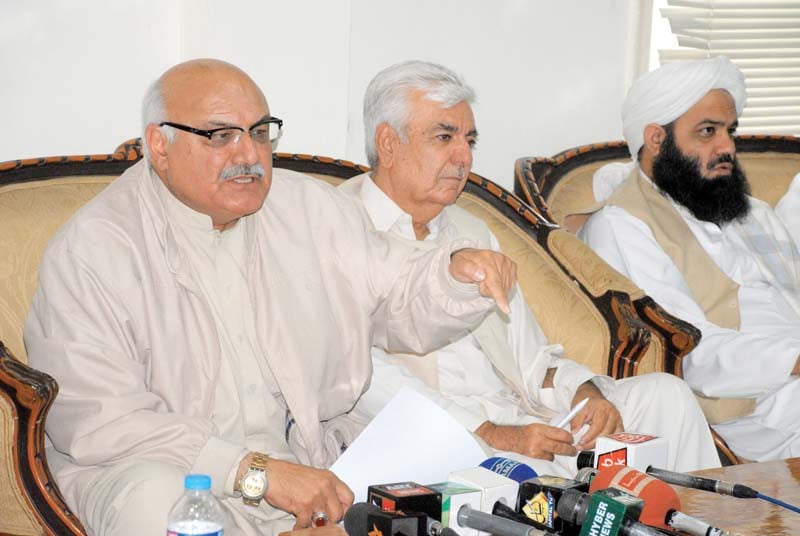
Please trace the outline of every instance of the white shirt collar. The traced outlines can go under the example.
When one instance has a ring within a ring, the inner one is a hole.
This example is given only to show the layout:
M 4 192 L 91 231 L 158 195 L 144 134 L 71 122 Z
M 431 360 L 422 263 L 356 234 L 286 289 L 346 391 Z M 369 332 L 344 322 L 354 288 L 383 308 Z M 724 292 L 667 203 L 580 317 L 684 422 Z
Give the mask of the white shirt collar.
M 411 216 L 405 212 L 384 192 L 374 182 L 368 174 L 362 184 L 360 193 L 362 202 L 376 230 L 384 232 L 393 231 L 405 238 L 415 240 L 416 236 L 413 229 L 413 224 Z M 427 225 L 429 233 L 424 240 L 434 240 L 449 226 L 449 219 L 444 210 L 434 218 Z

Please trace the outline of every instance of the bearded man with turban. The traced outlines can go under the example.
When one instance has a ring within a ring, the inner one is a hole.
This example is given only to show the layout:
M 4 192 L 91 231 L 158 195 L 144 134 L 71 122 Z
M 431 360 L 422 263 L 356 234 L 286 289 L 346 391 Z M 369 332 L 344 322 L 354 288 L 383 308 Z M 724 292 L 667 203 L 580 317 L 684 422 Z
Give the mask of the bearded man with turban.
M 595 196 L 603 199 L 604 206 L 592 214 L 577 234 L 612 266 L 630 278 L 671 313 L 693 324 L 703 332 L 700 343 L 683 361 L 683 375 L 698 396 L 713 427 L 739 456 L 759 461 L 800 455 L 800 267 L 797 246 L 769 205 L 749 196 L 749 185 L 737 161 L 734 135 L 746 100 L 743 74 L 725 57 L 674 62 L 645 75 L 632 85 L 622 109 L 623 129 L 633 161 L 629 166 L 611 165 L 595 174 Z

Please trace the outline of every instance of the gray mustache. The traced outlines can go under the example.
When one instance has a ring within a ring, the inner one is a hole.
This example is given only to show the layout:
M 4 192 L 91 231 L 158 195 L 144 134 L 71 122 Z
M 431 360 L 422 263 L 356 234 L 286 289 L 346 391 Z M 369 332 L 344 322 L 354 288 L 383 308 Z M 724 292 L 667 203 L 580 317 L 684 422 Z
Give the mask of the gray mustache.
M 263 166 L 258 163 L 251 165 L 235 165 L 224 169 L 219 176 L 219 181 L 226 181 L 238 176 L 247 175 L 255 175 L 260 179 L 264 177 L 265 173 Z

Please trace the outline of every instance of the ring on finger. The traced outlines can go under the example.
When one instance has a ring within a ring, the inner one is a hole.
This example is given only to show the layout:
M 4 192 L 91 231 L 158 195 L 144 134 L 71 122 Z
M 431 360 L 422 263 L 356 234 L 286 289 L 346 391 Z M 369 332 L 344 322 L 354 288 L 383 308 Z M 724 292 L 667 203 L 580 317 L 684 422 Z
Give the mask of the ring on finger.
M 312 513 L 311 522 L 312 527 L 322 527 L 327 525 L 329 520 L 327 514 L 322 511 L 316 511 Z

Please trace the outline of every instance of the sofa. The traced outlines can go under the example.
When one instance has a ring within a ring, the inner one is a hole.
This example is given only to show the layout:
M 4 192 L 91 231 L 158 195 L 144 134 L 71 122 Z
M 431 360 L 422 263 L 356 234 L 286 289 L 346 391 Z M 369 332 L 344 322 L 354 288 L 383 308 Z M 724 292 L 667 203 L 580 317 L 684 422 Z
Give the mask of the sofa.
M 559 225 L 566 224 L 565 219 L 568 215 L 595 203 L 592 182 L 594 173 L 601 167 L 612 162 L 630 162 L 630 157 L 626 141 L 612 141 L 581 146 L 569 149 L 550 157 L 524 157 L 516 160 L 514 168 L 514 191 L 524 200 L 536 208 L 548 221 Z M 774 206 L 786 192 L 794 176 L 800 172 L 800 139 L 793 136 L 765 135 L 738 135 L 736 139 L 737 158 L 750 182 L 752 195 Z M 714 424 L 736 414 L 735 410 L 742 406 L 731 405 L 729 409 L 699 397 L 700 402 L 710 423 Z M 682 356 L 676 359 L 663 361 L 665 371 L 682 377 Z M 717 445 L 724 453 L 728 461 L 735 462 L 739 460 L 717 435 Z M 649 324 L 653 337 L 659 337 L 661 330 L 653 324 Z
M 86 534 L 81 523 L 67 507 L 49 470 L 45 453 L 44 428 L 49 407 L 57 395 L 59 386 L 53 378 L 28 366 L 21 330 L 36 283 L 39 261 L 47 241 L 64 221 L 142 156 L 139 140 L 128 140 L 110 154 L 37 158 L 0 163 L 0 213 L 2 217 L 0 272 L 0 513 L 0 534 L 28 535 L 51 534 Z M 699 334 L 695 328 L 673 317 L 570 234 L 556 226 L 546 204 L 529 205 L 490 180 L 472 173 L 457 204 L 484 220 L 495 233 L 504 251 L 518 263 L 519 280 L 524 294 L 549 340 L 563 344 L 568 355 L 599 372 L 618 378 L 670 368 L 695 346 Z M 275 153 L 273 165 L 301 172 L 335 184 L 368 170 L 364 167 L 347 161 L 310 155 Z
M 549 157 L 535 156 L 523 157 L 516 160 L 514 168 L 514 191 L 523 200 L 535 207 L 553 223 L 561 224 L 565 216 L 578 210 L 592 205 L 595 201 L 592 188 L 592 175 L 601 167 L 609 163 L 630 161 L 627 143 L 623 141 L 610 141 L 571 148 Z M 736 139 L 737 157 L 745 172 L 751 185 L 752 195 L 767 202 L 774 207 L 778 200 L 785 194 L 792 179 L 800 170 L 800 138 L 792 136 L 764 135 L 738 135 Z

